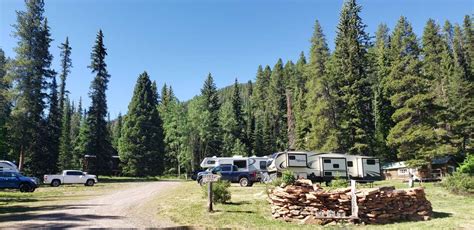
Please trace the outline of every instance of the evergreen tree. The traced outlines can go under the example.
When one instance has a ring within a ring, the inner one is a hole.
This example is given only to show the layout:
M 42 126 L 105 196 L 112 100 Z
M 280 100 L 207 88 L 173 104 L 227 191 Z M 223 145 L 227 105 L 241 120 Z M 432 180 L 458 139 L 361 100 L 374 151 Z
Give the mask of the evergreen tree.
M 430 81 L 421 75 L 421 63 L 419 59 L 420 49 L 418 45 L 416 36 L 413 32 L 411 26 L 405 17 L 401 17 L 394 30 L 392 36 L 390 52 L 390 58 L 392 65 L 389 76 L 386 83 L 390 96 L 391 105 L 395 108 L 395 113 L 391 116 L 396 125 L 391 129 L 387 139 L 388 146 L 397 148 L 399 158 L 403 160 L 410 160 L 410 164 L 419 166 L 428 164 L 436 154 L 436 135 L 435 131 L 436 125 L 436 121 L 432 115 L 436 110 L 434 103 L 434 97 L 430 90 Z
M 389 100 L 390 96 L 385 86 L 390 70 L 389 50 L 390 46 L 389 29 L 385 24 L 381 24 L 377 29 L 375 45 L 373 49 L 374 59 L 374 71 L 375 75 L 374 92 L 374 105 L 375 139 L 377 143 L 376 150 L 378 156 L 388 161 L 395 161 L 397 158 L 394 149 L 386 147 L 386 139 L 390 130 L 394 125 L 391 117 L 395 109 L 391 105 Z
M 70 57 L 72 48 L 70 46 L 68 37 L 66 37 L 66 39 L 65 43 L 61 43 L 59 47 L 61 51 L 60 55 L 61 59 L 61 70 L 60 77 L 61 83 L 60 81 L 59 102 L 59 111 L 64 111 L 64 106 L 66 94 L 67 93 L 66 88 L 66 81 L 67 77 L 70 72 L 70 68 L 72 68 L 72 61 Z
M 112 134 L 112 144 L 114 148 L 118 150 L 118 146 L 119 140 L 121 136 L 121 132 L 123 125 L 123 118 L 121 113 L 120 112 L 114 124 Z
M 70 102 L 68 97 L 66 96 L 65 100 L 64 109 L 62 113 L 62 122 L 61 129 L 60 146 L 59 151 L 58 168 L 61 170 L 69 169 L 73 169 L 75 165 L 73 163 L 73 147 L 71 137 L 71 120 L 72 112 Z
M 4 159 L 8 159 L 7 155 L 8 149 L 7 142 L 8 144 L 7 135 L 6 124 L 10 114 L 10 103 L 7 97 L 7 93 L 10 87 L 5 77 L 6 77 L 7 60 L 4 54 L 4 52 L 0 47 L 0 158 Z
M 91 172 L 102 175 L 111 173 L 111 158 L 114 151 L 110 142 L 109 133 L 107 127 L 107 122 L 105 119 L 107 115 L 107 107 L 106 94 L 107 86 L 110 76 L 106 68 L 105 57 L 107 54 L 103 41 L 103 35 L 102 30 L 99 30 L 93 50 L 91 54 L 91 64 L 89 67 L 96 76 L 92 82 L 90 89 L 91 105 L 87 113 L 86 123 L 87 128 L 83 129 L 81 135 L 85 135 L 80 143 L 81 154 L 84 155 L 88 154 L 96 156 L 95 160 L 90 162 L 89 169 Z
M 306 147 L 311 150 L 321 150 L 326 151 L 339 149 L 336 133 L 337 129 L 335 95 L 336 94 L 334 81 L 329 77 L 328 70 L 328 64 L 330 55 L 326 40 L 321 27 L 317 20 L 314 27 L 313 36 L 311 40 L 310 61 L 307 67 L 307 82 L 305 88 L 307 92 L 305 96 L 306 103 L 305 118 L 309 124 L 309 132 L 307 135 L 307 142 Z
M 260 156 L 262 155 L 271 154 L 267 150 L 266 146 L 264 145 L 263 140 L 268 133 L 264 132 L 263 133 L 264 121 L 267 111 L 266 95 L 268 90 L 271 72 L 270 67 L 266 65 L 265 72 L 262 67 L 263 66 L 259 66 L 257 72 L 256 78 L 255 89 L 251 99 L 253 106 L 255 117 L 255 123 L 254 140 L 252 145 L 254 150 L 255 154 Z
M 474 76 L 474 30 L 473 21 L 474 19 L 469 16 L 470 15 L 465 15 L 463 22 L 463 42 L 465 49 L 465 57 L 467 65 L 469 69 L 469 75 L 472 83 Z
M 49 173 L 53 173 L 57 171 L 57 166 L 59 155 L 60 142 L 61 134 L 61 127 L 62 121 L 61 112 L 59 109 L 59 101 L 57 87 L 56 79 L 54 76 L 53 78 L 50 91 L 50 106 L 48 116 L 48 124 L 47 122 L 48 130 L 48 142 L 47 146 L 45 146 L 48 150 L 48 158 L 47 156 L 48 166 L 47 170 Z
M 333 75 L 336 79 L 339 90 L 337 98 L 339 131 L 338 132 L 338 139 L 340 146 L 340 150 L 354 154 L 365 155 L 372 155 L 373 139 L 372 95 L 372 93 L 367 68 L 368 63 L 367 52 L 369 37 L 364 31 L 365 27 L 359 15 L 361 11 L 361 7 L 357 5 L 355 0 L 347 0 L 344 4 L 340 17 L 337 34 L 335 42 L 334 61 L 334 70 Z
M 203 98 L 203 103 L 205 114 L 202 114 L 208 116 L 203 120 L 205 128 L 201 136 L 201 140 L 203 143 L 202 153 L 201 157 L 212 156 L 220 156 L 220 146 L 221 142 L 220 138 L 219 113 L 220 105 L 216 87 L 213 79 L 210 73 L 205 81 L 202 89 L 201 90 L 201 95 Z
M 288 148 L 287 125 L 287 113 L 286 89 L 285 84 L 283 64 L 280 58 L 275 65 L 271 74 L 270 81 L 270 85 L 268 89 L 268 94 L 267 98 L 269 116 L 271 120 L 270 127 L 271 128 L 270 139 L 271 142 L 267 146 L 272 152 L 284 150 Z
M 152 88 L 152 83 L 149 78 L 148 74 L 144 71 L 138 78 L 132 99 L 129 105 L 129 110 L 125 120 L 122 132 L 122 136 L 119 141 L 120 157 L 124 174 L 134 176 L 141 176 L 158 175 L 163 172 L 164 148 L 163 137 L 162 122 L 157 109 L 157 99 Z
M 243 107 L 244 123 L 245 127 L 244 128 L 244 143 L 246 147 L 247 151 L 248 154 L 255 155 L 256 153 L 254 147 L 253 149 L 253 145 L 255 141 L 255 127 L 256 123 L 254 107 L 254 103 L 252 99 L 253 97 L 253 83 L 249 80 L 247 84 L 248 86 L 248 94 L 250 99 L 245 102 Z
M 309 123 L 305 116 L 306 106 L 306 101 L 305 99 L 307 91 L 305 87 L 307 80 L 306 67 L 307 69 L 307 62 L 303 52 L 301 52 L 300 57 L 295 67 L 295 76 L 297 83 L 292 97 L 294 102 L 293 105 L 293 110 L 295 122 L 295 149 L 306 149 L 307 142 L 306 138 L 310 128 Z
M 48 24 L 44 15 L 44 2 L 41 0 L 26 1 L 26 11 L 17 11 L 17 23 L 14 27 L 15 29 L 14 36 L 19 39 L 15 50 L 17 55 L 12 63 L 11 73 L 13 81 L 14 106 L 7 128 L 11 138 L 10 143 L 14 153 L 13 158 L 19 157 L 19 168 L 26 173 L 41 176 L 49 171 L 51 164 L 48 160 L 48 152 L 44 147 L 48 145 L 46 125 L 44 118 L 44 109 L 46 108 L 47 90 L 50 87 L 48 81 L 54 77 L 54 72 L 50 68 L 52 56 L 49 52 L 50 41 L 51 42 Z
M 232 109 L 233 117 L 236 123 L 235 127 L 232 128 L 232 132 L 233 136 L 237 139 L 240 139 L 243 144 L 244 134 L 243 135 L 244 127 L 244 121 L 242 109 L 242 102 L 239 84 L 237 79 L 235 79 L 235 82 L 233 88 L 233 93 L 231 101 L 232 105 Z

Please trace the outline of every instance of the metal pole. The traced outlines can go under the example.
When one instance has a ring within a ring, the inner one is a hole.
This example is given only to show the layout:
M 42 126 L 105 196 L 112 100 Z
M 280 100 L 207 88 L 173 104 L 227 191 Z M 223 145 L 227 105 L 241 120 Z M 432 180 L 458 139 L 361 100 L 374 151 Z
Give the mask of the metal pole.
M 208 212 L 213 212 L 212 196 L 212 182 L 208 182 Z

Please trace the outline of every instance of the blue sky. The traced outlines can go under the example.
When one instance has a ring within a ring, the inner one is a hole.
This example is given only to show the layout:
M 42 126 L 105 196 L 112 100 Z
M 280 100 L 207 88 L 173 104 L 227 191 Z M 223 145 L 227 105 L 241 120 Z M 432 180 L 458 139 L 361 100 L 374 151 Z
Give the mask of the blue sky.
M 102 29 L 105 36 L 105 43 L 109 54 L 106 60 L 111 77 L 107 94 L 109 111 L 113 119 L 119 112 L 126 113 L 136 79 L 139 74 L 146 70 L 153 80 L 157 81 L 159 88 L 165 83 L 172 86 L 179 100 L 187 100 L 198 94 L 205 78 L 209 72 L 214 76 L 217 86 L 222 87 L 232 84 L 235 78 L 242 82 L 255 79 L 255 75 L 258 65 L 274 65 L 279 58 L 296 61 L 301 50 L 308 54 L 315 19 L 320 21 L 332 50 L 342 0 L 309 1 L 297 0 L 252 1 L 248 0 L 205 0 L 201 1 L 183 0 L 174 1 L 170 0 L 46 0 L 46 15 L 50 24 L 53 41 L 50 49 L 55 58 L 53 68 L 59 70 L 59 51 L 58 46 L 68 35 L 72 48 L 73 69 L 67 81 L 67 86 L 71 99 L 77 101 L 81 96 L 86 107 L 90 101 L 88 97 L 89 86 L 93 76 L 87 67 L 90 63 L 90 53 L 98 30 Z M 369 33 L 373 36 L 378 24 L 385 23 L 392 29 L 401 15 L 406 16 L 412 24 L 416 33 L 421 36 L 425 24 L 428 18 L 432 18 L 441 24 L 447 19 L 454 23 L 461 23 L 465 14 L 472 14 L 474 10 L 474 1 L 464 0 L 408 0 L 392 1 L 366 0 L 358 2 L 363 8 L 361 15 Z M 16 39 L 11 36 L 16 19 L 15 11 L 24 9 L 23 0 L 0 0 L 0 47 L 5 50 L 7 56 L 14 57 L 13 49 L 16 45 Z

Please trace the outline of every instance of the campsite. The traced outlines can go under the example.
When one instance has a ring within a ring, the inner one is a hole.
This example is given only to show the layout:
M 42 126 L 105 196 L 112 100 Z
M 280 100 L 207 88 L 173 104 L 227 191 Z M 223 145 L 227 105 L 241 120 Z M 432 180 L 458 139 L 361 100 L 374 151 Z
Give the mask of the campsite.
M 0 228 L 65 229 L 73 228 L 256 229 L 474 229 L 474 63 L 474 20 L 472 0 L 406 1 L 336 0 L 226 0 L 172 0 L 93 0 L 71 1 L 47 0 L 0 0 Z

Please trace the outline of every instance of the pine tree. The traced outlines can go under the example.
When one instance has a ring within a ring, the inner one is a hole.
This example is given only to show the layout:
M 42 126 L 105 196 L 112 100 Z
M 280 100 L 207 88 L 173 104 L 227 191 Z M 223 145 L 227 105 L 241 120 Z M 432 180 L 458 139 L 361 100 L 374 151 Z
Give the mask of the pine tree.
M 114 148 L 118 150 L 118 143 L 121 136 L 121 132 L 123 125 L 123 118 L 121 113 L 120 112 L 113 126 L 112 137 L 112 144 Z
M 203 131 L 204 131 L 201 136 L 203 143 L 202 153 L 201 157 L 212 156 L 220 156 L 220 146 L 221 142 L 220 138 L 219 113 L 220 105 L 216 87 L 213 79 L 210 73 L 205 81 L 202 89 L 201 90 L 201 95 L 203 98 L 203 104 L 206 117 L 203 121 L 206 124 L 202 124 L 206 127 Z
M 163 170 L 164 150 L 162 122 L 157 109 L 157 99 L 152 88 L 152 83 L 149 78 L 148 74 L 144 71 L 138 78 L 134 91 L 132 99 L 129 105 L 129 110 L 125 119 L 122 131 L 122 136 L 119 141 L 120 157 L 124 174 L 134 176 L 153 176 L 161 174 Z
M 357 5 L 355 0 L 349 0 L 344 3 L 343 9 L 340 14 L 340 19 L 335 43 L 334 60 L 334 69 L 333 76 L 337 78 L 337 86 L 340 88 L 337 99 L 339 116 L 338 121 L 339 125 L 338 140 L 342 151 L 362 155 L 368 155 L 372 154 L 373 148 L 373 130 L 372 103 L 372 93 L 367 68 L 368 61 L 367 56 L 367 51 L 369 39 L 368 35 L 364 31 L 365 27 L 359 15 L 361 11 L 361 6 Z
M 264 144 L 263 140 L 267 134 L 266 132 L 263 132 L 265 116 L 267 112 L 267 105 L 265 101 L 268 90 L 271 72 L 270 67 L 266 65 L 265 72 L 262 67 L 263 66 L 259 66 L 257 72 L 256 78 L 255 89 L 251 99 L 254 112 L 255 116 L 255 121 L 254 140 L 252 144 L 255 154 L 260 156 L 263 155 L 270 154 Z
M 105 57 L 107 54 L 103 41 L 103 35 L 102 30 L 99 30 L 93 50 L 91 54 L 91 64 L 89 67 L 96 76 L 92 82 L 90 88 L 91 106 L 87 112 L 86 127 L 81 134 L 82 136 L 80 146 L 82 156 L 87 154 L 96 156 L 95 160 L 90 162 L 89 170 L 94 173 L 104 175 L 111 174 L 111 158 L 114 151 L 110 142 L 109 133 L 107 127 L 107 122 L 105 119 L 107 115 L 107 107 L 106 94 L 107 86 L 110 76 L 107 70 L 107 66 L 105 62 Z
M 78 166 L 73 164 L 73 147 L 71 137 L 71 120 L 72 112 L 70 102 L 68 97 L 66 96 L 65 100 L 64 109 L 62 113 L 62 122 L 61 129 L 60 146 L 59 151 L 58 168 L 61 170 L 70 169 L 74 169 L 74 166 Z
M 242 102 L 239 84 L 237 79 L 235 79 L 235 82 L 233 88 L 233 93 L 231 101 L 232 105 L 232 109 L 233 117 L 236 123 L 236 126 L 232 128 L 232 133 L 236 139 L 240 139 L 243 144 L 244 135 L 243 130 L 244 132 L 244 121 L 242 109 Z
M 270 138 L 271 142 L 269 146 L 268 146 L 272 152 L 284 150 L 288 148 L 287 125 L 287 112 L 286 89 L 285 84 L 283 64 L 280 58 L 275 65 L 271 74 L 270 81 L 270 86 L 268 90 L 268 109 L 271 121 L 271 129 Z
M 44 147 L 48 145 L 46 125 L 46 122 L 43 116 L 46 107 L 47 91 L 49 86 L 49 82 L 54 76 L 54 72 L 50 68 L 52 56 L 49 52 L 50 41 L 51 42 L 48 24 L 44 15 L 44 2 L 41 0 L 34 0 L 30 1 L 26 1 L 26 10 L 17 12 L 17 23 L 14 27 L 15 29 L 14 36 L 19 39 L 15 50 L 17 55 L 12 63 L 11 73 L 13 81 L 13 91 L 15 100 L 11 118 L 7 126 L 8 132 L 11 138 L 10 143 L 14 154 L 13 158 L 19 157 L 19 168 L 26 173 L 38 176 L 41 176 L 47 172 L 51 165 L 48 161 L 48 152 Z
M 7 136 L 7 132 L 6 125 L 8 118 L 9 120 L 11 106 L 8 98 L 7 97 L 7 93 L 10 87 L 5 77 L 6 77 L 7 60 L 4 54 L 4 52 L 0 47 L 0 158 L 4 159 L 8 159 L 7 155 L 8 153 L 8 149 L 7 142 L 8 144 Z
M 57 171 L 57 166 L 59 155 L 60 142 L 61 134 L 61 127 L 62 121 L 61 112 L 59 109 L 59 101 L 57 87 L 56 78 L 54 77 L 52 81 L 50 92 L 50 105 L 47 124 L 48 128 L 48 142 L 47 146 L 48 150 L 48 166 L 47 170 L 49 173 L 53 173 Z
M 390 130 L 394 125 L 391 117 L 395 109 L 390 105 L 390 95 L 387 91 L 386 86 L 387 77 L 390 72 L 389 47 L 390 47 L 389 29 L 385 24 L 381 24 L 377 29 L 375 45 L 373 48 L 374 60 L 374 72 L 375 76 L 374 89 L 374 111 L 375 133 L 375 139 L 377 143 L 376 150 L 378 156 L 388 161 L 392 161 L 397 160 L 395 150 L 386 146 L 386 139 Z
M 250 99 L 245 102 L 243 107 L 244 123 L 245 124 L 244 131 L 244 143 L 246 147 L 247 151 L 248 154 L 255 155 L 256 153 L 254 147 L 253 149 L 253 145 L 255 141 L 255 128 L 256 122 L 254 106 L 253 97 L 254 96 L 253 89 L 253 85 L 252 81 L 249 80 L 247 83 L 248 87 L 248 94 Z
M 472 83 L 474 76 L 474 30 L 473 21 L 474 19 L 469 16 L 470 15 L 465 15 L 463 22 L 463 41 L 465 48 L 465 56 L 467 65 L 469 69 L 469 75 Z
M 295 76 L 297 84 L 293 93 L 293 110 L 295 122 L 295 149 L 306 149 L 307 142 L 306 138 L 310 128 L 309 123 L 305 116 L 306 106 L 306 101 L 305 99 L 307 91 L 305 87 L 307 80 L 307 76 L 306 72 L 307 64 L 306 58 L 303 52 L 301 52 L 300 57 L 295 67 Z
M 454 136 L 452 141 L 454 145 L 462 155 L 469 153 L 474 153 L 473 142 L 474 144 L 474 77 L 470 74 L 469 61 L 467 49 L 468 45 L 466 44 L 469 40 L 465 38 L 470 36 L 464 35 L 460 27 L 456 25 L 454 28 L 453 47 L 454 73 L 450 82 L 449 93 L 449 104 L 454 116 L 451 126 Z M 469 33 L 469 29 L 465 29 L 464 33 Z
M 326 151 L 339 149 L 336 133 L 337 130 L 336 117 L 335 91 L 333 79 L 330 78 L 328 72 L 328 64 L 330 55 L 326 40 L 321 27 L 317 20 L 314 27 L 313 36 L 311 40 L 310 61 L 307 67 L 307 81 L 305 88 L 307 92 L 305 96 L 306 105 L 305 116 L 309 124 L 309 132 L 307 135 L 307 141 L 306 148 L 312 150 L 321 150 Z
M 68 37 L 66 37 L 66 39 L 65 43 L 61 43 L 59 47 L 61 51 L 60 55 L 61 59 L 61 70 L 60 77 L 61 83 L 60 81 L 59 102 L 59 111 L 64 111 L 64 105 L 67 92 L 66 89 L 66 80 L 71 68 L 72 68 L 72 61 L 70 57 L 72 48 L 70 46 Z
M 396 125 L 391 129 L 387 139 L 388 145 L 397 149 L 399 158 L 403 160 L 408 160 L 411 165 L 423 166 L 429 163 L 436 154 L 436 121 L 432 115 L 436 110 L 434 103 L 434 96 L 430 91 L 430 81 L 421 75 L 421 63 L 419 59 L 420 49 L 418 45 L 416 36 L 413 32 L 411 26 L 405 17 L 401 17 L 394 30 L 392 36 L 390 52 L 391 70 L 386 83 L 390 96 L 391 105 L 395 108 L 395 113 L 391 116 Z

